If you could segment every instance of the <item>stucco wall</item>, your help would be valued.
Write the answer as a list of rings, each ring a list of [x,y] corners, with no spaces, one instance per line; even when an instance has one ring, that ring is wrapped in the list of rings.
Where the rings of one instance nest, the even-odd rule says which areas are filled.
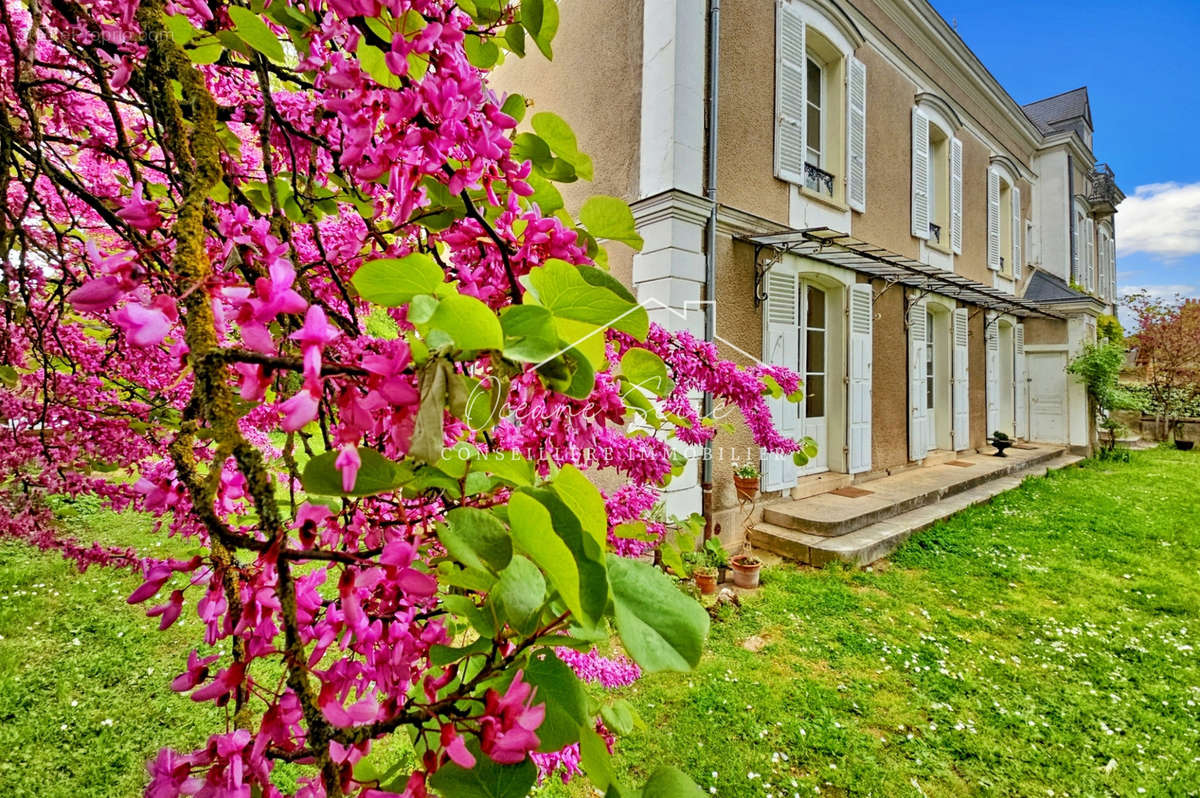
[[[992,431],[986,429],[987,422],[986,411],[986,363],[984,329],[985,313],[972,308],[973,314],[968,315],[968,388],[970,412],[969,434],[972,448],[984,446],[987,435]]]
[[[874,307],[876,315],[873,331],[872,389],[872,472],[903,465],[908,462],[908,420],[907,371],[908,367],[907,334],[904,324],[904,288],[896,285],[877,297]],[[885,289],[883,281],[874,281],[873,286],[877,293]]]
[[[992,285],[993,273],[987,266],[987,241],[988,235],[987,210],[987,175],[990,153],[986,145],[968,132],[960,131],[959,137],[963,145],[963,253],[955,258],[955,271],[959,274],[988,285]]]
[[[721,5],[721,70],[719,88],[718,198],[721,203],[786,225],[788,221],[788,185],[774,177],[775,7],[773,0],[724,0]]]
[[[919,257],[919,243],[911,234],[912,110],[915,93],[914,84],[894,67],[871,45],[859,47],[856,55],[867,67],[867,212],[853,215],[853,233],[856,237],[913,258]]]
[[[1053,344],[1068,345],[1068,325],[1062,320],[1031,317],[1024,320],[1025,346]]]
[[[559,29],[553,43],[554,61],[547,61],[528,40],[526,58],[509,57],[491,76],[490,83],[498,91],[522,93],[532,104],[527,110],[524,126],[527,130],[530,118],[539,111],[552,111],[567,121],[575,132],[580,149],[593,159],[595,180],[557,185],[573,215],[586,198],[597,193],[615,195],[631,201],[638,195],[638,157],[640,121],[643,13],[641,0],[592,0],[561,3]],[[602,57],[603,71],[597,67]]]

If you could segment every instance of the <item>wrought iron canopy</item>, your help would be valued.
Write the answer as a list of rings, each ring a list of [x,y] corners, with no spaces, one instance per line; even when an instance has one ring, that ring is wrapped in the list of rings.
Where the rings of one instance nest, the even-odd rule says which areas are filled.
[[[960,300],[978,307],[1020,317],[1038,316],[1059,319],[1064,318],[1033,303],[962,276],[898,254],[827,227],[789,229],[745,238],[755,247],[756,282],[755,293],[757,303],[766,297],[761,290],[762,275],[785,253],[791,253],[879,278],[891,285],[898,284]],[[777,253],[766,265],[760,264],[759,255],[766,248]]]

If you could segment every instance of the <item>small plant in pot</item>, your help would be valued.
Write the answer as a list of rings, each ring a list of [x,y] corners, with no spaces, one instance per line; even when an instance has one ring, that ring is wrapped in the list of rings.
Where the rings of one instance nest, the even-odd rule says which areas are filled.
[[[726,571],[729,565],[729,559],[728,554],[718,538],[714,537],[705,541],[704,548],[706,564],[716,570],[718,579],[718,583],[724,582],[726,577]]]
[[[995,457],[1006,457],[1005,450],[1013,445],[1014,441],[1005,433],[999,430],[993,432],[991,443],[997,450]]]
[[[732,467],[736,492],[739,500],[749,501],[753,500],[758,491],[760,474],[756,466],[751,463],[735,463]]]
[[[762,561],[748,551],[733,556],[730,560],[730,566],[733,572],[733,583],[739,587],[752,589],[759,587],[760,573]]]
[[[714,594],[717,590],[718,585],[717,578],[717,569],[709,565],[697,565],[692,570],[692,577],[701,594],[706,595]]]

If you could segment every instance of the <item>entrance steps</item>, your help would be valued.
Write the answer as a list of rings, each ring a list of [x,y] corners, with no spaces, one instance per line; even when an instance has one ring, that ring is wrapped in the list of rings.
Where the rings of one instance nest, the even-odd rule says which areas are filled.
[[[970,506],[987,501],[996,495],[1019,485],[1025,477],[1073,465],[1083,458],[1068,454],[1062,447],[1043,445],[1011,450],[1006,458],[975,454],[931,466],[924,466],[863,484],[866,495],[849,496],[830,493],[769,505],[763,509],[763,520],[750,531],[752,545],[791,559],[818,566],[837,560],[864,566],[894,551],[910,535]]]

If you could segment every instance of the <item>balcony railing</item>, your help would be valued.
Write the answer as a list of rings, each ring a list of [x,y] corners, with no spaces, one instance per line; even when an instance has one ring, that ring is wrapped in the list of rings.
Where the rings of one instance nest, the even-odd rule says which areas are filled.
[[[823,190],[828,196],[833,197],[834,193],[834,175],[821,169],[813,164],[806,162],[804,166],[805,184],[808,189],[819,192]]]
[[[934,238],[935,242],[940,244],[940,238],[942,230],[940,225],[930,222],[929,227],[930,234]]]
[[[1110,211],[1114,209],[1119,201],[1119,189],[1116,184],[1114,173],[1106,163],[1099,163],[1094,166],[1091,176],[1091,189],[1087,200],[1094,206],[1099,206]]]

